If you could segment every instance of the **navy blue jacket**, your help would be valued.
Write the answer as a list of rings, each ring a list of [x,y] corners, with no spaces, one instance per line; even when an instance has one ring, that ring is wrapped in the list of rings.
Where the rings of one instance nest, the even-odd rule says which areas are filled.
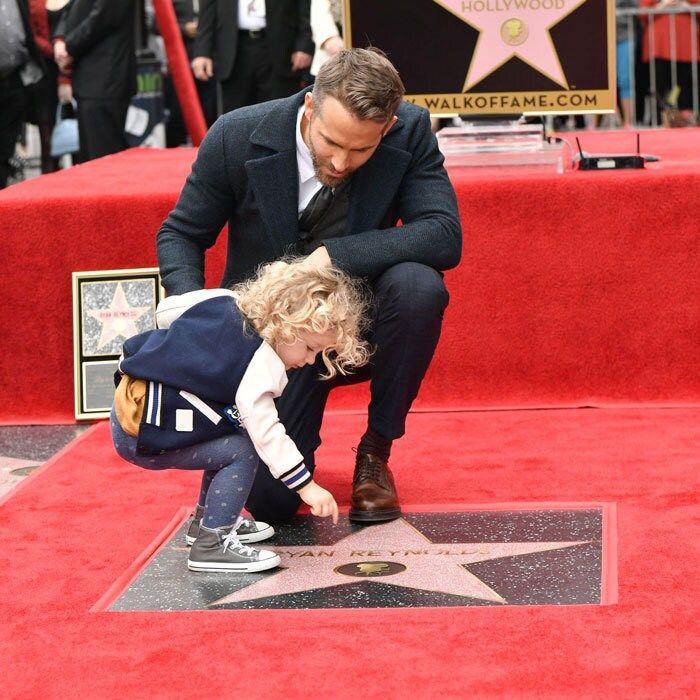
[[[244,319],[232,298],[226,296],[213,298],[199,303],[186,311],[166,330],[152,330],[129,338],[124,344],[119,370],[130,377],[148,381],[145,405],[137,440],[137,451],[142,454],[157,454],[204,442],[238,431],[240,427],[234,402],[239,385],[253,356],[263,342],[259,335],[248,325],[244,326]],[[118,371],[115,375],[115,383],[119,382],[121,375]]]

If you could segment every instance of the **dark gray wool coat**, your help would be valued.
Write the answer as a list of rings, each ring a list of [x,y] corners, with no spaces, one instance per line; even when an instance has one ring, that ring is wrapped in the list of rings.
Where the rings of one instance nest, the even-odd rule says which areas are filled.
[[[158,259],[165,289],[170,296],[204,287],[204,251],[214,244],[224,224],[228,222],[228,252],[222,287],[249,277],[258,265],[294,252],[299,239],[298,220],[298,178],[295,131],[298,112],[306,90],[290,97],[235,110],[220,117],[206,135],[175,208],[161,226],[157,240]],[[461,228],[454,191],[446,173],[426,109],[402,102],[397,121],[372,156],[353,176],[345,236],[323,240],[333,263],[350,274],[371,279],[399,262],[418,262],[442,271],[457,265],[461,255]]]

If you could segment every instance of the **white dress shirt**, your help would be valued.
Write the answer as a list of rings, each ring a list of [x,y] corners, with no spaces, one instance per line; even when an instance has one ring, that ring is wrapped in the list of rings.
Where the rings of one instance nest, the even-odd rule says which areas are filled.
[[[310,151],[303,139],[301,133],[301,122],[304,111],[303,104],[298,113],[296,128],[296,149],[299,186],[298,212],[300,215],[314,195],[322,187],[321,183],[316,177]]]

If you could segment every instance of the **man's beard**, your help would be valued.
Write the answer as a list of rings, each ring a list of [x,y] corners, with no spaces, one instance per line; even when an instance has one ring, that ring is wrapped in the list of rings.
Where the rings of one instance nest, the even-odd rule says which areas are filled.
[[[310,123],[309,122],[308,135],[308,145],[311,158],[314,169],[315,176],[322,185],[334,188],[338,186],[348,179],[352,173],[350,172],[346,173],[344,177],[330,177],[323,172],[321,164],[316,153],[311,135]]]

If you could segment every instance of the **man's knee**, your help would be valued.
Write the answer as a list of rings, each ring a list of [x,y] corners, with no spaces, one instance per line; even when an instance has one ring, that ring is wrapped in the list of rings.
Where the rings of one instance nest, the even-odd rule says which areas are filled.
[[[431,317],[442,315],[449,301],[449,296],[442,275],[434,269],[419,263],[401,263],[387,269],[376,281],[374,287],[375,301],[380,310],[390,307],[393,313],[415,316],[419,315]]]

